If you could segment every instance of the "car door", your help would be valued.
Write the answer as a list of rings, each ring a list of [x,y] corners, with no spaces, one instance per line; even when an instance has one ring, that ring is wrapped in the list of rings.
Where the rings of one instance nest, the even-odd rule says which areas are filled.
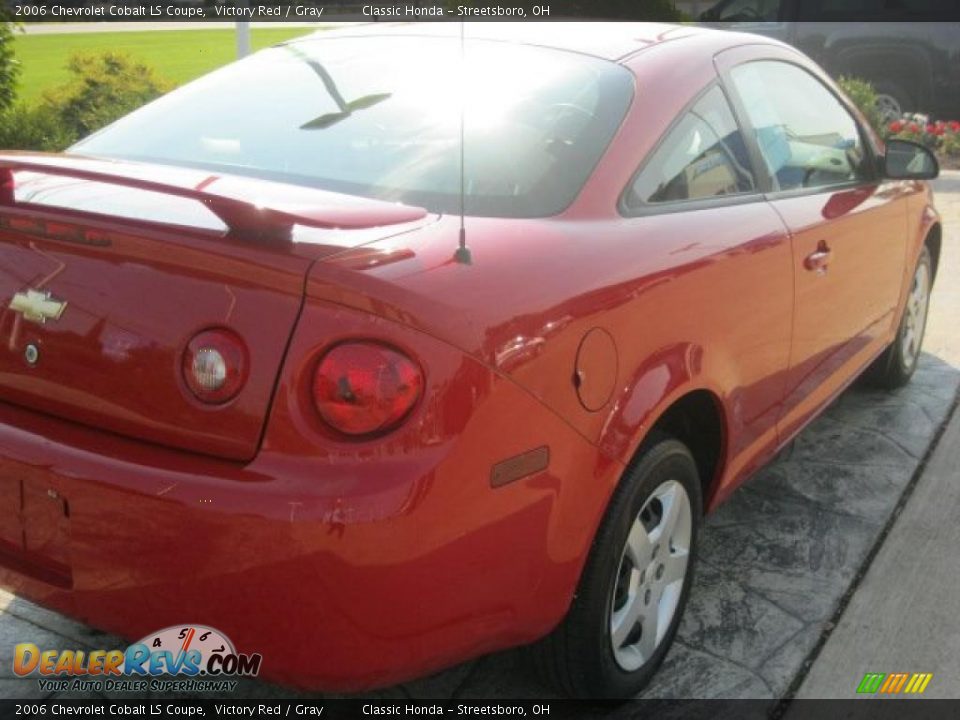
[[[651,341],[663,347],[664,338],[672,338],[674,347],[684,345],[684,338],[698,337],[706,350],[704,363],[726,393],[728,446],[727,453],[728,482],[732,485],[774,453],[778,444],[776,423],[780,412],[791,339],[792,289],[792,257],[789,237],[777,213],[765,200],[755,181],[755,170],[723,89],[717,83],[704,90],[678,119],[642,165],[622,199],[621,210],[638,236],[664,238],[656,250],[669,254],[677,273],[660,287],[660,308],[650,308],[648,296],[637,303],[638,330],[618,336],[622,357],[648,357],[659,352]],[[683,309],[680,313],[668,312],[671,305]],[[682,264],[683,257],[698,257]]]
[[[792,237],[795,306],[792,343],[783,412],[780,423],[781,436],[789,436],[848,383],[880,351],[889,338],[901,289],[906,251],[906,209],[901,185],[880,180],[873,154],[855,118],[828,86],[809,69],[788,55],[784,58],[753,59],[724,69],[753,149],[766,172],[767,198],[783,220]]]

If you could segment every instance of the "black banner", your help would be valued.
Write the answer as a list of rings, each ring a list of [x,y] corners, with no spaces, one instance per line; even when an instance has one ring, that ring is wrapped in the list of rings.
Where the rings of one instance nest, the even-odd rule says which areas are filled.
[[[153,698],[141,701],[81,700],[0,701],[0,718],[82,717],[159,718],[282,718],[382,719],[447,717],[451,718],[488,719],[539,718],[558,720],[569,718],[655,718],[659,720],[780,720],[954,720],[960,712],[960,700],[803,700],[788,702],[752,700],[593,701],[551,700],[541,702],[500,700],[496,701],[459,700],[437,701],[410,700],[166,700]]]
[[[768,4],[773,9],[764,15],[743,14],[731,0],[524,0],[493,2],[486,0],[409,0],[399,2],[348,0],[146,0],[0,0],[0,4],[6,4],[13,20],[23,22],[172,22],[223,22],[227,21],[276,22],[479,21],[632,20],[675,22],[696,21],[740,25],[797,21],[854,22],[931,22],[960,21],[960,7],[955,3],[928,3],[920,9],[908,7],[909,3],[888,3],[882,7],[868,1],[843,3],[836,6],[798,0],[782,0]]]

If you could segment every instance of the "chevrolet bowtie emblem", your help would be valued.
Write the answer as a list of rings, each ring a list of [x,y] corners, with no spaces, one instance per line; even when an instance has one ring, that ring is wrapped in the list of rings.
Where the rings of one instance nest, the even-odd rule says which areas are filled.
[[[49,292],[36,291],[31,289],[24,292],[19,292],[14,295],[9,305],[10,310],[21,313],[25,320],[42,324],[49,320],[58,320],[68,304],[52,298]]]

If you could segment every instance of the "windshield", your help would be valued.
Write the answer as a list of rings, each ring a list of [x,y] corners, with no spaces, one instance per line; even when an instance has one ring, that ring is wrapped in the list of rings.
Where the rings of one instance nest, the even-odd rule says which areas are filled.
[[[192,83],[135,112],[71,148],[71,152],[203,168],[298,183],[351,194],[423,206],[437,213],[460,212],[461,162],[461,113],[463,117],[463,180],[466,214],[507,217],[539,217],[557,214],[572,202],[615,133],[632,98],[632,77],[627,69],[606,61],[566,52],[497,42],[466,41],[462,53],[460,38],[382,37],[313,39],[268,49]]]

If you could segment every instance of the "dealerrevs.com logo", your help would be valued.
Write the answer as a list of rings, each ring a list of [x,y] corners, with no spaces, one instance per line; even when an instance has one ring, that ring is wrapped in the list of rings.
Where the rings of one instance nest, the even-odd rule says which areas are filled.
[[[40,689],[46,691],[83,690],[94,691],[173,691],[177,692],[230,691],[235,689],[238,677],[257,677],[263,657],[259,654],[238,654],[228,636],[213,628],[196,624],[169,627],[145,637],[125,649],[100,650],[42,649],[33,643],[20,643],[15,646],[13,669],[18,677],[39,675]]]

